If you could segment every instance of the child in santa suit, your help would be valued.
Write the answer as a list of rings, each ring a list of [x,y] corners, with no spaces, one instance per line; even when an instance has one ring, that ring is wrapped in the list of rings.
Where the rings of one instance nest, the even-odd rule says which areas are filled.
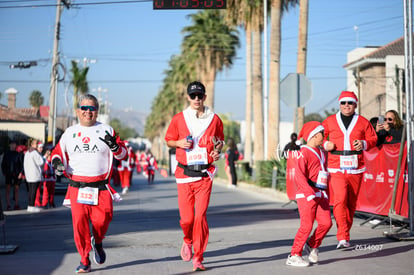
[[[324,128],[320,122],[312,121],[304,125],[298,137],[303,139],[308,143],[302,146],[297,158],[295,166],[296,198],[300,216],[300,226],[294,240],[291,252],[286,262],[287,265],[303,267],[309,266],[309,262],[314,263],[318,263],[318,248],[332,225],[328,196],[326,191],[328,180],[328,173],[326,169],[326,153],[321,146],[324,139]],[[309,240],[307,239],[311,234],[315,219],[318,225]],[[308,254],[308,261],[301,256],[304,249]]]

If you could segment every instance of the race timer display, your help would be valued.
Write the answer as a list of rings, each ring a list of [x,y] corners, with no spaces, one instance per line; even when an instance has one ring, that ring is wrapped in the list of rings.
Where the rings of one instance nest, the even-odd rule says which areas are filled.
[[[226,0],[153,0],[153,10],[174,9],[226,9]]]

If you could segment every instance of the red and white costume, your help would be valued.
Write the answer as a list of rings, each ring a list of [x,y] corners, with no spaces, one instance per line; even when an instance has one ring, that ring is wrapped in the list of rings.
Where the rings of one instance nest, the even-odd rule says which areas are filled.
[[[119,163],[118,167],[118,171],[121,183],[121,187],[124,188],[130,188],[133,171],[135,166],[135,162],[136,156],[132,148],[132,147],[127,146],[128,154],[127,159],[124,160]]]
[[[122,160],[127,156],[127,151],[125,146],[118,136],[117,141],[120,147],[116,153],[112,153],[108,146],[100,138],[104,138],[107,130],[112,135],[116,134],[110,126],[97,122],[94,126],[86,127],[79,124],[67,128],[52,153],[52,159],[59,158],[63,163],[65,170],[64,174],[71,180],[71,184],[68,188],[64,203],[64,205],[70,204],[72,216],[74,235],[74,240],[78,251],[81,256],[81,262],[85,265],[89,265],[89,253],[91,249],[91,238],[89,222],[91,222],[93,235],[96,243],[102,243],[113,215],[113,207],[112,200],[119,196],[112,188],[109,184],[112,168],[113,157]],[[92,186],[99,183],[99,188],[90,188],[82,186]],[[77,182],[79,186],[75,187]]]
[[[197,118],[196,111],[189,107],[183,111],[177,114],[173,117],[166,133],[165,139],[167,142],[171,140],[175,141],[183,139],[190,135],[193,137],[193,148],[189,150],[177,147],[176,150],[176,160],[182,165],[186,166],[198,163],[210,166],[203,170],[204,176],[191,177],[184,174],[184,169],[178,165],[175,171],[175,175],[177,184],[179,209],[180,213],[180,224],[184,234],[184,243],[193,245],[194,251],[193,261],[196,259],[203,261],[203,254],[207,246],[208,241],[209,231],[206,214],[210,198],[213,177],[216,172],[216,167],[212,164],[215,160],[209,155],[214,149],[214,140],[218,140],[223,141],[224,137],[223,132],[223,125],[221,119],[206,107],[203,115]]]
[[[49,207],[54,207],[54,196],[55,190],[56,178],[52,164],[50,158],[45,161],[43,173],[44,179],[43,184],[43,188],[42,207],[46,207],[49,202]]]
[[[146,172],[148,176],[148,183],[153,183],[155,174],[155,170],[158,170],[158,166],[157,162],[155,158],[152,154],[153,153],[149,153],[146,160],[147,161],[146,168]]]
[[[350,241],[350,230],[352,225],[362,178],[365,169],[363,153],[357,153],[352,144],[354,140],[362,140],[364,151],[376,146],[377,136],[375,131],[367,119],[354,112],[351,122],[347,128],[346,128],[342,120],[340,111],[338,113],[330,116],[324,120],[323,125],[325,129],[325,140],[324,147],[328,141],[335,143],[335,150],[328,153],[328,172],[330,172],[329,191],[330,189],[330,201],[333,206],[333,212],[337,226],[337,239]],[[356,95],[349,98],[340,98],[340,100],[350,100],[356,102]]]
[[[306,145],[302,145],[295,166],[296,200],[298,206],[300,217],[300,226],[295,237],[291,251],[291,255],[297,255],[302,256],[302,251],[305,244],[312,231],[315,220],[318,224],[307,244],[312,248],[318,248],[331,227],[332,223],[330,214],[330,210],[327,192],[325,188],[327,183],[322,187],[318,185],[318,177],[320,173],[324,173],[327,177],[326,168],[326,152],[319,147],[315,148]],[[316,134],[324,130],[322,125],[314,120],[304,125],[299,137],[304,137],[305,140],[308,140]]]

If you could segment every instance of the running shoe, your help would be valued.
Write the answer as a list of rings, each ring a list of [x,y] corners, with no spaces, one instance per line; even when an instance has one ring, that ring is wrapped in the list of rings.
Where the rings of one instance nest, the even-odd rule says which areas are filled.
[[[89,265],[84,265],[81,261],[80,264],[76,269],[76,273],[87,273],[91,272],[91,267],[90,263]]]
[[[105,262],[106,258],[106,254],[104,250],[103,251],[102,243],[98,244],[95,244],[95,240],[93,236],[91,239],[91,245],[94,252],[94,258],[93,258],[96,264],[102,264]]]
[[[311,263],[318,263],[318,252],[319,252],[317,248],[312,248],[306,243],[304,247],[304,250],[305,252],[308,256],[308,261]]]
[[[297,255],[289,255],[287,261],[286,260],[286,265],[298,267],[305,267],[309,266],[309,262],[302,258],[304,257]]]
[[[349,242],[350,241],[344,240],[340,240],[337,246],[337,249],[341,249],[348,248],[351,246]]]
[[[192,244],[186,244],[184,241],[181,250],[181,257],[183,261],[187,261],[187,262],[191,260],[192,256]]]
[[[202,262],[197,259],[194,259],[193,262],[193,271],[205,271],[206,269],[202,263]]]

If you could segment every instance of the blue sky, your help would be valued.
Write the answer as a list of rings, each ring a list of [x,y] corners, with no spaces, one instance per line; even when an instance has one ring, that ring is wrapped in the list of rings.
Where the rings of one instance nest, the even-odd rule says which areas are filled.
[[[96,62],[87,64],[90,68],[88,79],[94,94],[98,96],[98,87],[108,90],[101,96],[111,102],[111,108],[122,109],[128,108],[146,113],[150,112],[152,101],[159,91],[171,56],[180,53],[180,46],[183,38],[181,30],[191,23],[187,15],[198,11],[192,10],[152,10],[152,1],[143,1],[138,3],[97,5],[83,5],[64,10],[61,19],[61,39],[60,44],[61,62],[70,70],[70,60],[95,60]],[[305,113],[320,112],[337,106],[336,99],[341,90],[346,89],[346,72],[342,67],[346,62],[346,53],[357,47],[384,45],[403,36],[403,0],[309,0],[309,14],[307,76],[312,81],[313,93],[312,98],[305,108]],[[0,91],[3,95],[0,103],[7,104],[7,98],[3,91],[11,87],[18,89],[17,107],[29,107],[28,99],[32,90],[40,90],[45,98],[45,105],[49,100],[49,88],[56,7],[3,8],[9,6],[41,4],[55,4],[56,0],[40,1],[8,1],[0,0]],[[245,32],[240,29],[241,44],[233,67],[218,75],[215,92],[216,96],[215,109],[217,113],[225,113],[238,120],[245,119]],[[282,27],[281,80],[288,74],[296,71],[296,58],[299,8],[296,7],[283,16]],[[58,114],[67,109],[65,94],[71,99],[72,88],[67,89],[67,82],[58,86]],[[21,61],[38,60],[38,66],[27,69],[10,69],[8,65]],[[293,111],[281,101],[281,118],[285,121],[293,121]],[[86,1],[78,1],[72,3],[110,2],[108,0]],[[358,26],[357,32],[353,26]],[[66,81],[70,79],[67,74]]]

